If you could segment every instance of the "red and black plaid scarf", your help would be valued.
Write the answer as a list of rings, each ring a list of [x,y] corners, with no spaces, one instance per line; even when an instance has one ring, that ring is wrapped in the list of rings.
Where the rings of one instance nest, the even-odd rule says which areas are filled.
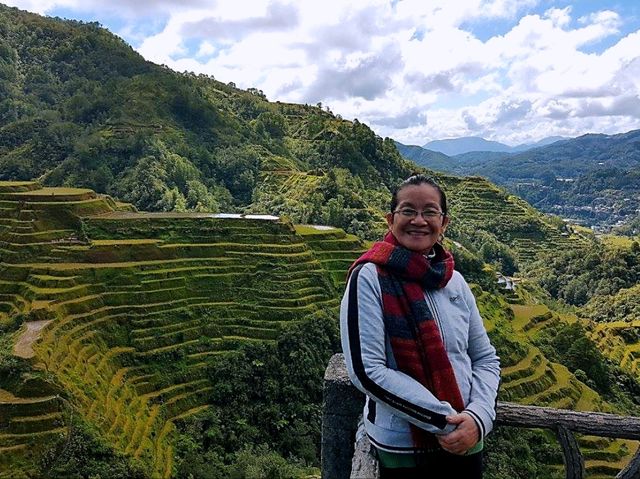
[[[370,262],[376,265],[382,293],[383,314],[386,331],[389,336],[393,353],[398,369],[418,381],[433,393],[439,400],[448,402],[458,412],[465,408],[456,380],[454,372],[446,352],[438,326],[424,296],[424,290],[440,289],[446,285],[452,276],[454,268],[454,257],[439,244],[434,245],[435,256],[430,258],[402,247],[390,231],[381,242],[377,242],[352,265],[350,271],[359,264]],[[433,436],[418,428],[411,426],[416,447],[438,447]]]

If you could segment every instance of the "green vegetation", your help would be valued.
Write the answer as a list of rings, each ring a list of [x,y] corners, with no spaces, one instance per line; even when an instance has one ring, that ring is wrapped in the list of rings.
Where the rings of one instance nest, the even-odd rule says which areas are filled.
[[[594,241],[582,247],[575,247],[571,249],[561,249],[557,248],[552,251],[547,251],[542,255],[540,260],[531,266],[528,274],[554,297],[574,305],[582,305],[591,299],[596,302],[595,298],[613,294],[623,288],[628,288],[637,284],[640,279],[640,249],[632,243],[628,246],[621,245],[617,246],[608,242]]]
[[[201,413],[183,420],[179,426],[181,435],[177,443],[177,477],[186,477],[190,474],[195,478],[256,477],[300,478],[306,469],[301,466],[317,464],[322,398],[322,382],[317,379],[323,376],[325,367],[332,353],[339,350],[339,336],[335,319],[325,315],[288,329],[275,344],[246,345],[226,362],[213,365],[208,372],[212,382],[219,385],[211,397],[212,407]],[[247,461],[258,462],[251,467],[264,471],[262,475],[243,475],[239,471]],[[282,458],[288,458],[288,465]]]
[[[550,469],[549,464],[562,464],[563,458],[559,445],[550,439],[549,435],[541,431],[517,429],[504,427],[499,428],[488,437],[486,449],[491,452],[486,455],[486,470],[485,475],[494,479],[523,479],[557,477],[564,477],[551,467]]]
[[[238,218],[199,213],[134,213],[104,196],[52,189],[42,196],[36,183],[26,185],[29,200],[3,198],[1,245],[6,260],[0,270],[2,342],[1,423],[6,425],[0,437],[4,466],[23,475],[72,477],[72,470],[93,471],[104,477],[303,477],[316,473],[318,464],[322,375],[330,355],[340,349],[335,319],[346,268],[367,247],[358,238],[333,227],[297,225],[275,219]],[[597,372],[564,368],[565,356],[548,357],[531,342],[556,317],[543,306],[526,305],[536,297],[535,288],[501,293],[495,284],[495,270],[464,246],[451,241],[461,271],[471,280],[481,313],[505,366],[501,399],[582,409],[612,410],[585,382],[598,381]],[[612,454],[600,466],[629,456],[623,442],[606,443]],[[529,458],[553,446],[553,438],[532,434],[539,445],[527,451]],[[525,470],[555,472],[561,464],[551,459]],[[491,472],[497,477],[518,466],[511,460]],[[0,195],[10,192],[16,185],[0,183]],[[511,199],[504,211],[519,211]],[[457,216],[463,209],[455,201],[451,209]],[[475,196],[481,193],[477,180],[472,181]],[[497,449],[508,445],[497,436]],[[41,200],[52,193],[55,201]],[[588,467],[597,467],[594,455]]]
[[[624,223],[617,231],[629,235],[637,234],[638,212],[640,205],[637,198],[640,171],[635,160],[628,161],[637,153],[627,144],[625,153],[621,156],[615,141],[609,141],[610,151],[602,152],[605,162],[600,162],[589,171],[583,171],[580,167],[576,168],[568,181],[566,177],[555,173],[549,165],[545,165],[529,178],[532,182],[507,180],[503,184],[542,210],[570,218],[574,218],[584,224],[602,226],[606,230],[619,222]],[[629,132],[629,136],[635,135],[639,132]],[[573,166],[574,162],[569,162],[569,167]],[[524,174],[532,173],[525,169]]]
[[[41,459],[40,472],[41,477],[76,478],[131,479],[144,479],[146,476],[141,465],[124,454],[115,452],[112,448],[90,425],[85,423],[81,418],[76,416],[70,421],[66,435],[62,436],[56,444],[48,449]]]
[[[556,248],[573,249],[585,243],[583,236],[575,233],[561,222],[537,212],[527,203],[484,179],[476,177],[461,178],[451,177],[441,177],[448,193],[452,219],[446,235],[468,247],[485,261],[495,265],[506,274],[510,274],[537,259],[539,255],[547,249]]]
[[[638,380],[606,359],[595,343],[590,339],[581,323],[577,322],[572,324],[560,323],[543,330],[535,342],[548,358],[563,364],[580,380],[595,390],[609,401],[620,404],[627,404],[626,409],[633,408],[629,403],[630,398],[640,405],[637,401],[640,384]]]
[[[319,107],[268,102],[264,95],[255,89],[244,91],[202,75],[180,74],[145,61],[126,44],[96,24],[47,19],[11,8],[0,7],[1,51],[5,52],[0,89],[7,93],[0,102],[0,180],[27,180],[37,177],[50,186],[82,186],[111,195],[147,211],[247,211],[283,214],[300,223],[327,223],[373,238],[381,232],[378,215],[391,186],[410,173],[412,166],[401,158],[391,140],[381,140],[364,123],[344,121]]]
[[[256,437],[267,437],[279,450],[262,454],[264,467],[294,456],[309,464],[316,464],[321,378],[328,357],[337,350],[335,323],[338,301],[334,266],[357,258],[364,246],[338,229],[319,231],[312,237],[321,261],[290,223],[272,219],[230,218],[208,214],[147,214],[119,211],[111,198],[84,191],[50,188],[43,191],[31,183],[25,200],[4,192],[16,185],[0,183],[2,199],[0,244],[5,260],[0,271],[1,368],[0,439],[4,468],[24,475],[68,477],[82,463],[81,477],[91,470],[102,477],[169,477],[175,474],[174,447],[177,435],[176,425],[213,405],[229,413],[221,427],[237,437],[251,439],[240,444],[224,436],[228,453],[221,458],[229,468],[233,459],[245,460],[240,451],[258,443]],[[252,403],[259,424],[237,429]],[[312,336],[299,338],[307,329],[295,329],[281,337],[290,325],[305,324]],[[351,251],[330,251],[335,240],[350,245]],[[266,395],[262,401],[244,396],[239,388]],[[277,372],[276,364],[303,369]],[[255,388],[262,370],[266,375],[263,388]],[[38,459],[52,442],[53,451],[46,452],[44,463]],[[270,429],[278,421],[279,440]],[[76,198],[75,194],[90,195],[90,200]],[[310,342],[306,360],[304,343]],[[84,215],[99,210],[99,216]]]
[[[501,398],[526,404],[542,405],[571,409],[638,414],[638,378],[624,373],[601,352],[592,340],[592,336],[574,315],[551,310],[543,304],[527,304],[510,298],[513,316],[509,324],[502,323],[490,332],[492,341],[501,353],[506,344],[510,355],[500,359],[503,364]],[[496,446],[500,460],[488,459],[496,477],[521,477],[564,477],[562,462],[555,439],[550,432],[540,433],[533,431],[499,431],[495,436]],[[579,439],[589,477],[612,477],[622,468],[636,446],[632,441],[585,437]],[[513,451],[512,447],[521,450],[522,461],[510,459],[501,451]],[[502,338],[495,334],[501,332]]]
[[[587,303],[582,311],[583,315],[599,323],[619,322],[622,321],[632,325],[636,321],[640,320],[640,285],[637,284],[629,288],[624,288],[611,295],[599,296],[594,297]]]
[[[591,322],[590,336],[597,346],[615,367],[621,370],[616,376],[616,385],[628,392],[628,396],[636,403],[640,403],[640,388],[637,383],[640,349],[640,337],[638,333],[640,325],[640,288],[637,284],[630,288],[624,288],[611,295],[594,296],[580,311],[580,315]]]
[[[445,154],[427,149],[414,145],[405,145],[399,142],[395,142],[397,149],[403,157],[417,164],[432,170],[444,172],[452,172],[458,163],[455,157],[450,157]]]
[[[287,216],[295,223],[332,225],[364,239],[375,240],[385,229],[384,217],[391,188],[417,168],[398,154],[394,141],[377,137],[364,123],[344,121],[330,112],[314,106],[268,102],[262,92],[252,89],[244,91],[202,75],[180,74],[144,61],[129,46],[97,25],[43,18],[7,7],[0,7],[0,28],[4,33],[1,48],[8,53],[2,89],[10,93],[0,106],[0,180],[29,180],[36,177],[51,186],[85,187],[111,195],[147,211],[255,212]],[[487,233],[484,242],[473,245],[475,254],[482,249],[482,258],[511,273],[534,256],[528,240],[550,244],[562,238],[559,230],[523,202],[509,199],[505,209],[506,193],[483,180],[443,177],[454,203],[454,224],[467,226],[469,239],[478,228]]]

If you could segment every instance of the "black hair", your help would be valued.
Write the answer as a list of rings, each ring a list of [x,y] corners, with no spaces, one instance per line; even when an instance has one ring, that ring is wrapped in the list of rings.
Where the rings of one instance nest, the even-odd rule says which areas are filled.
[[[435,188],[440,193],[440,205],[444,216],[447,216],[447,207],[446,194],[437,182],[433,178],[421,173],[414,173],[397,186],[392,193],[392,197],[390,207],[391,212],[394,212],[398,204],[397,194],[404,188],[408,186],[414,185],[427,184]]]

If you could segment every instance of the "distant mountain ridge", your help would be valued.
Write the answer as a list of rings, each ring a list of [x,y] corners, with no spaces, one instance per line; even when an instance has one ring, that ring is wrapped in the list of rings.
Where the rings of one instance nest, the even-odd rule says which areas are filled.
[[[430,169],[441,171],[451,171],[451,169],[457,162],[456,158],[447,155],[443,153],[431,150],[415,145],[405,145],[396,141],[396,147],[402,156],[420,165],[430,164]]]
[[[548,145],[558,141],[567,139],[566,137],[556,136],[550,136],[533,143],[522,144],[515,146],[510,146],[500,142],[488,140],[480,137],[465,137],[436,140],[426,143],[422,148],[452,156],[472,152],[498,152],[513,153],[522,152],[530,149]]]
[[[605,229],[638,219],[640,184],[637,179],[640,175],[640,129],[613,135],[589,134],[516,153],[493,151],[472,151],[445,158],[435,155],[443,155],[429,150],[396,145],[403,156],[425,167],[456,174],[483,176],[500,185],[504,186],[542,210],[581,222],[587,225]]]

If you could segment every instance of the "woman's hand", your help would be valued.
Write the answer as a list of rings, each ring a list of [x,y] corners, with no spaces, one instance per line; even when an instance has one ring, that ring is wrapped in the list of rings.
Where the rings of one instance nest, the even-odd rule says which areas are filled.
[[[446,419],[449,424],[457,425],[456,429],[449,434],[437,436],[440,446],[446,451],[458,455],[462,455],[478,443],[480,436],[478,425],[470,415],[463,412],[455,415],[447,416]]]

